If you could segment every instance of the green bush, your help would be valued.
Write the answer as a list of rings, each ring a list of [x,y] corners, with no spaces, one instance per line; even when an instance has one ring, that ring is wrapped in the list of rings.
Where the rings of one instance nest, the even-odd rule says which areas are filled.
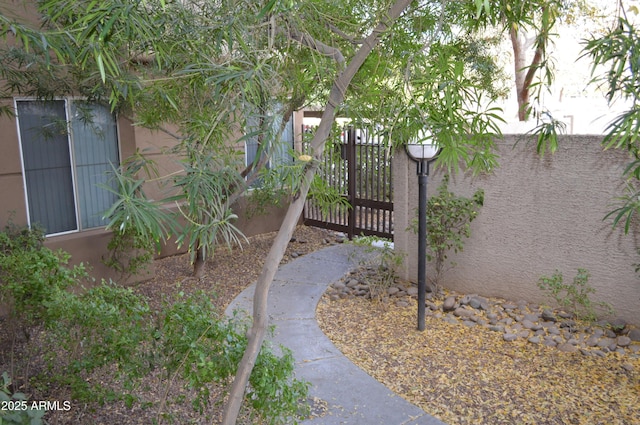
[[[427,202],[427,260],[433,262],[434,272],[428,275],[430,282],[437,290],[442,275],[450,268],[455,266],[454,262],[447,264],[448,254],[452,249],[454,253],[463,251],[464,239],[470,237],[471,228],[470,223],[476,218],[480,208],[484,202],[484,190],[478,189],[471,198],[457,196],[448,190],[449,176],[445,175],[436,195],[430,196]],[[412,221],[410,229],[417,233],[418,227],[418,222],[417,218]]]
[[[21,322],[25,331],[32,325],[46,320],[47,304],[53,300],[61,291],[88,276],[83,265],[71,267],[67,266],[71,255],[62,251],[55,252],[43,246],[44,238],[44,231],[36,226],[30,229],[17,227],[10,223],[5,228],[0,234],[0,301],[8,305],[11,315]]]
[[[57,358],[51,359],[51,368],[57,370],[56,380],[69,386],[75,399],[83,401],[97,401],[102,404],[110,397],[125,397],[129,394],[114,395],[99,387],[90,387],[87,383],[87,379],[92,372],[100,368],[115,365],[117,376],[123,383],[126,389],[134,388],[136,379],[146,375],[152,366],[148,351],[148,343],[152,329],[150,310],[145,299],[128,288],[121,287],[111,282],[103,283],[80,294],[67,292],[61,293],[49,305],[49,316],[52,320],[47,325],[49,345],[64,349],[65,355],[63,359]]]
[[[138,401],[138,389],[142,379],[154,370],[166,371],[163,384],[168,391],[174,378],[183,379],[194,392],[193,407],[201,413],[209,404],[209,386],[212,382],[226,387],[234,375],[247,345],[246,326],[219,316],[209,296],[200,292],[191,296],[180,295],[156,312],[151,311],[146,298],[127,288],[105,281],[86,290],[77,287],[78,279],[86,276],[84,268],[67,268],[69,255],[62,252],[55,253],[41,245],[45,237],[40,230],[8,228],[0,234],[0,297],[11,306],[14,319],[26,330],[38,325],[43,331],[32,351],[28,346],[24,352],[44,355],[48,367],[34,380],[23,373],[26,384],[31,384],[46,392],[51,385],[62,385],[69,389],[75,401],[102,403],[123,399],[129,407]],[[260,353],[250,381],[250,389],[247,393],[247,403],[257,415],[271,423],[290,423],[299,412],[299,400],[306,398],[307,385],[293,378],[294,361],[290,353],[283,349],[283,356],[277,356],[266,347]],[[27,417],[33,420],[43,417],[38,413],[30,412],[0,416],[0,423],[17,423]],[[93,382],[92,374],[97,371],[112,374],[116,387]],[[21,400],[22,394],[10,395],[8,391],[8,376],[0,392],[0,397]],[[159,407],[158,422],[162,419],[168,392]],[[28,366],[30,359],[17,358]],[[72,292],[65,289],[75,285],[77,289]]]
[[[165,310],[161,326],[157,330],[156,335],[164,349],[166,370],[172,375],[178,375],[185,379],[196,395],[192,402],[194,408],[200,412],[207,406],[209,399],[208,382],[226,383],[230,377],[234,376],[247,345],[246,324],[239,324],[232,320],[219,318],[208,296],[203,293],[188,297],[182,296]],[[267,346],[262,347],[249,381],[251,385],[245,398],[257,414],[272,424],[289,423],[299,411],[300,400],[307,397],[307,384],[293,378],[294,359],[289,351],[283,348],[283,355],[279,357],[273,354]]]
[[[590,276],[589,272],[585,269],[579,268],[572,282],[565,283],[561,272],[557,271],[550,277],[542,276],[538,282],[538,287],[545,292],[562,308],[573,314],[580,320],[593,321],[597,320],[597,310],[604,310],[607,314],[612,314],[613,310],[610,304],[603,302],[593,302],[589,295],[595,293],[595,289],[589,285],[588,280]]]

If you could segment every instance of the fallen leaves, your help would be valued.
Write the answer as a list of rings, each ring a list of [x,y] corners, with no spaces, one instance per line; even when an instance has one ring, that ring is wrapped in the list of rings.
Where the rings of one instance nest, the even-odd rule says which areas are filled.
[[[396,393],[449,424],[590,424],[623,425],[640,424],[640,359],[624,357],[614,352],[605,357],[588,357],[578,353],[563,353],[551,348],[520,342],[505,342],[500,335],[483,328],[452,324],[433,317],[428,317],[424,333],[416,330],[416,306],[379,308],[361,297],[330,301],[326,298],[319,304],[317,315],[321,328],[348,358]]]

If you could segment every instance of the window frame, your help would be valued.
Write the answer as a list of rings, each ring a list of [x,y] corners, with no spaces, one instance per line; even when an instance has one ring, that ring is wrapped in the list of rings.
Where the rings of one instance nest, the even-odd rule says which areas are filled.
[[[46,103],[52,101],[60,101],[64,102],[65,135],[70,164],[71,184],[73,195],[73,209],[75,216],[75,229],[49,233],[47,229],[46,237],[59,236],[78,233],[103,228],[107,225],[101,225],[93,227],[83,227],[83,218],[82,203],[78,178],[78,168],[76,146],[76,142],[74,139],[72,110],[74,102],[105,106],[107,106],[98,102],[92,101],[82,97],[55,97],[51,99],[43,100],[31,97],[16,97],[13,99],[20,158],[20,162],[22,178],[27,221],[29,228],[34,224],[30,208],[29,194],[27,182],[27,175],[25,167],[25,154],[23,144],[23,138],[19,116],[18,105],[19,102],[35,102]],[[115,127],[115,152],[117,155],[117,162],[116,166],[120,164],[122,160],[122,154],[121,137],[117,114],[111,114]]]

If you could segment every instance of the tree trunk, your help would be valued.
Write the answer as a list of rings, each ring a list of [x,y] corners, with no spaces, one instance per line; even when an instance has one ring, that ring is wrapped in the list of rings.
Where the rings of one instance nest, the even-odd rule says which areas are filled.
[[[409,5],[412,0],[396,0],[383,19],[366,39],[351,61],[335,80],[319,126],[311,143],[314,161],[310,162],[305,171],[300,189],[292,202],[266,259],[262,272],[257,281],[253,301],[253,322],[248,334],[248,345],[239,366],[231,388],[229,398],[224,410],[223,425],[235,425],[239,413],[248,381],[264,339],[268,325],[267,307],[269,289],[288,243],[292,236],[301,213],[309,190],[310,183],[317,169],[328,137],[334,121],[336,108],[343,102],[346,90],[356,73],[387,30]]]
[[[197,250],[193,266],[194,267],[193,272],[193,276],[198,279],[204,277],[205,270],[206,260],[204,252],[204,248],[201,247]]]
[[[515,79],[518,107],[518,117],[519,121],[526,121],[528,113],[530,98],[530,89],[533,79],[542,59],[544,48],[537,43],[533,59],[528,66],[526,62],[526,56],[527,42],[525,37],[519,35],[517,30],[512,27],[510,30],[510,36],[514,55]]]

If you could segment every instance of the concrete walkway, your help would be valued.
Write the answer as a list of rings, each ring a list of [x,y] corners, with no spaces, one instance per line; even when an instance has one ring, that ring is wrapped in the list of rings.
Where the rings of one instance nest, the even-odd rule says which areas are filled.
[[[434,425],[444,425],[444,423],[430,416],[416,406],[397,396],[346,358],[321,331],[315,318],[316,306],[328,285],[340,279],[359,265],[359,260],[365,255],[362,249],[349,244],[342,244],[329,247],[304,256],[280,267],[270,289],[269,300],[269,324],[276,326],[273,345],[281,344],[292,350],[296,363],[295,369],[296,377],[311,382],[310,396],[326,401],[328,410],[324,415],[303,421],[304,425],[336,425],[340,424],[359,425],[403,425],[407,424]],[[229,316],[235,309],[252,311],[253,284],[243,292],[231,303],[226,312]]]

